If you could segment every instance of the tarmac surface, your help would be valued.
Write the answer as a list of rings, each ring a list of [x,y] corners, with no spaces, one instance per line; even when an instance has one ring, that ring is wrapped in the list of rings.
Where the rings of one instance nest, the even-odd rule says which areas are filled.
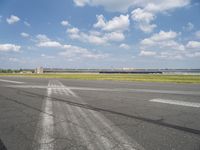
[[[46,79],[23,77],[0,77],[0,150],[200,150],[200,84],[183,84],[161,83],[127,82],[111,81],[70,80],[58,79]]]

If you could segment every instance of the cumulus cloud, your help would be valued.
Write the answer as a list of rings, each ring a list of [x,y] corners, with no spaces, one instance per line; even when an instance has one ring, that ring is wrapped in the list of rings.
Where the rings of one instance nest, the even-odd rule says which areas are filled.
[[[29,37],[29,34],[28,33],[22,32],[20,35],[25,38]]]
[[[122,43],[122,45],[121,43],[119,47],[125,49],[130,49],[130,46],[124,43]]]
[[[144,32],[148,32],[146,33],[152,32],[155,27],[157,27],[157,25],[150,23],[155,19],[155,15],[152,13],[144,10],[140,8],[138,8],[132,11],[132,15],[131,17],[136,23],[136,24],[139,28],[141,30]]]
[[[103,6],[107,11],[122,12],[126,12],[129,10],[127,9],[139,7],[147,9],[149,11],[157,12],[160,11],[165,11],[171,9],[173,9],[186,6],[189,4],[191,0],[159,0],[161,1],[155,0],[73,0],[76,6],[78,6],[82,7],[86,5],[95,6]]]
[[[0,51],[3,52],[9,52],[10,51],[19,52],[21,48],[21,46],[13,44],[7,43],[9,44],[0,44]]]
[[[91,0],[74,0],[75,5],[81,7],[86,6],[84,5],[90,1]]]
[[[93,26],[96,28],[101,28],[102,30],[109,31],[122,31],[127,30],[130,24],[129,15],[121,15],[117,17],[115,17],[108,21],[106,21],[103,15],[98,15],[97,18],[97,24],[96,22]]]
[[[52,59],[56,57],[54,56],[47,55],[45,54],[41,54],[41,57],[49,59]]]
[[[71,45],[63,45],[63,47],[64,51],[59,53],[59,55],[69,58],[78,57],[87,58],[98,59],[107,57],[107,54],[100,54],[92,52],[85,48],[80,47]]]
[[[59,53],[59,55],[64,56],[68,58],[80,57],[81,58],[90,58],[97,59],[104,58],[108,56],[107,54],[103,54],[95,52],[93,52],[89,50],[88,49],[73,45],[63,44],[60,43],[56,41],[54,41],[49,38],[46,35],[40,34],[36,36],[37,40],[37,44],[36,45],[40,47],[51,48],[56,48],[62,51],[62,52]],[[53,57],[43,54],[40,56],[47,58],[51,58]]]
[[[83,42],[88,42],[92,44],[100,45],[102,44],[106,44],[110,42],[116,42],[123,41],[125,38],[124,34],[120,31],[115,31],[106,33],[102,33],[97,31],[92,31],[88,33],[82,32],[77,28],[76,28],[72,27],[74,28],[69,28],[67,31],[68,34],[71,39],[75,39],[80,41]]]
[[[109,33],[106,33],[103,38],[107,41],[117,41],[115,42],[123,41],[125,38],[124,34],[121,32],[113,32]]]
[[[24,20],[24,25],[28,27],[32,26],[31,25],[29,22],[25,21]]]
[[[189,41],[186,46],[187,48],[196,49],[196,48],[200,49],[200,42],[198,41]]]
[[[54,41],[50,39],[45,35],[41,34],[37,35],[36,37],[38,41],[37,42],[37,46],[39,47],[43,47],[56,48],[60,48],[61,46],[61,44],[59,42],[55,41]]]
[[[183,30],[188,31],[190,31],[194,29],[194,25],[190,22],[188,22],[186,26],[183,26]]]
[[[143,39],[140,43],[143,48],[155,47],[172,49],[179,50],[184,50],[184,45],[180,44],[176,41],[175,40],[175,39],[178,35],[179,34],[173,31],[164,32],[166,31],[161,31],[158,33],[156,33],[151,36],[151,37]]]
[[[103,6],[107,11],[118,12],[126,12],[131,9],[135,9],[132,13],[132,20],[136,22],[136,26],[141,30],[147,33],[152,32],[154,28],[158,25],[152,23],[153,20],[155,20],[157,14],[160,13],[164,13],[168,12],[168,11],[187,6],[190,4],[191,0],[159,0],[161,1],[155,0],[74,0],[75,5],[78,6],[82,7],[86,5],[95,6]],[[103,27],[105,22],[103,16],[98,16],[98,20],[99,20],[95,26],[98,27]]]
[[[154,34],[148,38],[143,39],[140,43],[140,56],[151,56],[164,59],[182,59],[188,56],[185,54],[189,54],[194,52],[189,51],[186,51],[186,46],[183,44],[177,41],[177,36],[178,38],[179,34],[173,31],[162,31],[162,30],[159,32]],[[151,53],[152,52],[154,53]]]
[[[130,23],[129,19],[129,15],[122,15],[115,17],[108,21],[107,22],[103,15],[97,15],[97,22],[92,26],[94,27],[91,31],[87,32],[83,32],[78,29],[79,28],[74,27],[68,28],[67,31],[68,35],[71,39],[78,40],[82,42],[88,42],[92,44],[100,45],[104,44],[108,44],[111,42],[119,42],[124,40],[125,38],[125,34],[123,33],[127,30],[128,30]]]
[[[200,30],[195,32],[195,36],[198,38],[200,38]]]
[[[10,17],[6,19],[7,23],[9,24],[13,24],[21,20],[20,19],[18,16],[12,15]]]
[[[61,20],[61,25],[63,26],[67,26],[70,25],[68,21],[67,20],[63,20],[62,22]]]
[[[155,56],[156,54],[156,52],[152,51],[148,51],[142,50],[139,55],[142,56]]]
[[[20,62],[20,60],[19,59],[14,57],[11,57],[7,59],[11,62],[17,63],[15,62]]]

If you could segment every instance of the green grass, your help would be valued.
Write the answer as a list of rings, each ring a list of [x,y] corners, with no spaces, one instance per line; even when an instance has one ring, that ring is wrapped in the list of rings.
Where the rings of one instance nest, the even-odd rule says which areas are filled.
[[[200,75],[166,75],[148,74],[91,74],[93,73],[89,74],[73,73],[71,74],[0,74],[0,76],[21,76],[28,77],[47,78],[53,78],[72,79],[91,80],[105,80],[124,81],[133,81],[152,82],[159,82],[178,83],[193,83],[200,84]]]

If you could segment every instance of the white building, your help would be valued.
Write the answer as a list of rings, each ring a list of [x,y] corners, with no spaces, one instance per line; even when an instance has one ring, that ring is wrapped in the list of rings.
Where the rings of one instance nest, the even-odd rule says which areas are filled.
[[[43,71],[43,67],[38,67],[35,69],[35,73],[38,74],[43,74],[44,70]]]

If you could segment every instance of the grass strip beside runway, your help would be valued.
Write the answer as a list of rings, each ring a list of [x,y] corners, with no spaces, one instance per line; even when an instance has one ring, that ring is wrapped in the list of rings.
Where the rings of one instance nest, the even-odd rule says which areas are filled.
[[[91,80],[105,80],[124,81],[134,81],[151,82],[155,82],[174,83],[194,83],[199,84],[200,82],[200,75],[167,75],[149,74],[101,74],[83,73],[70,73],[66,74],[0,74],[0,76],[18,76],[42,78],[53,78],[72,79]]]

